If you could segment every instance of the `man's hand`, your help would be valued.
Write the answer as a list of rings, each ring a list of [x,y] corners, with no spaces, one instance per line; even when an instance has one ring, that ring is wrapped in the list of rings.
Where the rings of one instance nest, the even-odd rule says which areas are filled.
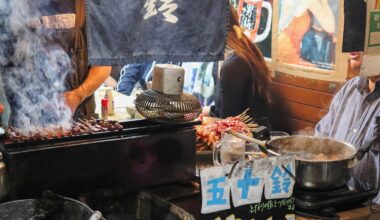
[[[4,107],[0,102],[0,112],[1,114],[4,110]]]
[[[82,101],[82,99],[80,95],[77,90],[72,90],[64,93],[65,99],[67,105],[70,109],[73,114]]]
[[[90,68],[90,69],[86,79],[85,80],[79,87],[73,90],[64,93],[66,103],[70,108],[73,113],[75,112],[77,108],[84,100],[95,92],[95,91],[107,78],[110,75],[112,67],[104,66],[94,66]]]

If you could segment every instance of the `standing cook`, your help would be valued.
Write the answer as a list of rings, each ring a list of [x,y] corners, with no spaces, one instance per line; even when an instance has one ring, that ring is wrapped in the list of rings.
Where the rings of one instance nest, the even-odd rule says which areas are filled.
[[[37,11],[40,17],[31,22],[32,26],[40,31],[47,50],[50,48],[59,47],[64,49],[71,59],[72,69],[65,79],[65,84],[66,92],[63,94],[65,99],[66,103],[73,113],[75,117],[93,117],[95,113],[95,100],[93,94],[98,87],[107,79],[111,71],[111,67],[101,66],[88,66],[87,61],[84,26],[85,22],[84,5],[84,0],[38,0],[36,1],[29,1],[26,7],[30,7],[30,11]],[[4,85],[8,100],[12,109],[11,124],[13,118],[17,117],[17,106],[22,104],[17,98],[17,94],[12,94],[11,89],[7,89],[7,83],[5,78]],[[11,66],[6,68],[15,68]]]

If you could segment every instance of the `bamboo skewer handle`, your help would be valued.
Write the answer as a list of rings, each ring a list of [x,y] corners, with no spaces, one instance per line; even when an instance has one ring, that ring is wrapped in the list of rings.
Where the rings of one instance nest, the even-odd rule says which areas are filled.
[[[230,134],[245,140],[251,142],[255,143],[263,147],[266,147],[266,143],[265,141],[261,141],[250,137],[244,134],[234,131],[230,129],[226,130],[226,132]]]
[[[258,145],[259,145],[261,151],[266,154],[270,153],[271,154],[276,156],[280,156],[281,154],[275,152],[266,148],[267,144],[266,145],[266,141],[261,141],[254,138],[248,136],[244,134],[234,131],[230,129],[229,128],[226,132],[237,137],[250,142],[255,143]]]

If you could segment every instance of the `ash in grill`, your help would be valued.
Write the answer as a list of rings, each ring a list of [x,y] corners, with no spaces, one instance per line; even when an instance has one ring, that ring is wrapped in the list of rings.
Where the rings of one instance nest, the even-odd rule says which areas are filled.
[[[23,142],[53,139],[89,134],[104,132],[118,131],[123,130],[123,126],[117,121],[111,120],[95,120],[97,119],[89,120],[80,120],[73,122],[71,128],[66,129],[61,126],[50,126],[46,128],[40,128],[33,131],[24,132],[17,128],[9,127],[6,132],[7,138],[12,142]]]

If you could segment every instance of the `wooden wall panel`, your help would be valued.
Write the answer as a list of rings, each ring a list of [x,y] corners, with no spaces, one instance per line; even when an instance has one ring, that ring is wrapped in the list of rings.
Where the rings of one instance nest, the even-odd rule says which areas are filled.
[[[275,72],[275,76],[272,80],[275,82],[284,83],[282,84],[292,85],[301,88],[310,89],[316,91],[327,93],[334,94],[336,93],[343,83],[332,82],[306,78],[288,74],[283,73],[279,72]]]
[[[311,135],[314,134],[314,130],[315,124],[285,116],[274,113],[271,116],[271,122],[274,130],[278,130],[285,131],[291,134],[307,134]]]
[[[270,86],[273,98],[273,102],[270,107],[271,112],[270,115],[272,126],[274,130],[282,130],[291,133],[295,133],[299,132],[312,134],[315,126],[319,121],[328,111],[329,106],[333,96],[343,84],[343,83],[330,82],[304,78],[281,73],[276,73],[270,84]]]
[[[307,105],[289,101],[279,98],[275,98],[272,107],[273,110],[284,114],[287,116],[295,118],[312,123],[316,123],[319,122],[322,117],[326,114],[328,110],[326,109],[317,108],[312,106]]]
[[[315,91],[310,89],[306,89],[286,84],[274,82],[273,81],[270,85],[273,97],[277,97],[283,99],[293,102],[304,104],[318,108],[328,108],[329,105],[331,100],[332,94]]]

